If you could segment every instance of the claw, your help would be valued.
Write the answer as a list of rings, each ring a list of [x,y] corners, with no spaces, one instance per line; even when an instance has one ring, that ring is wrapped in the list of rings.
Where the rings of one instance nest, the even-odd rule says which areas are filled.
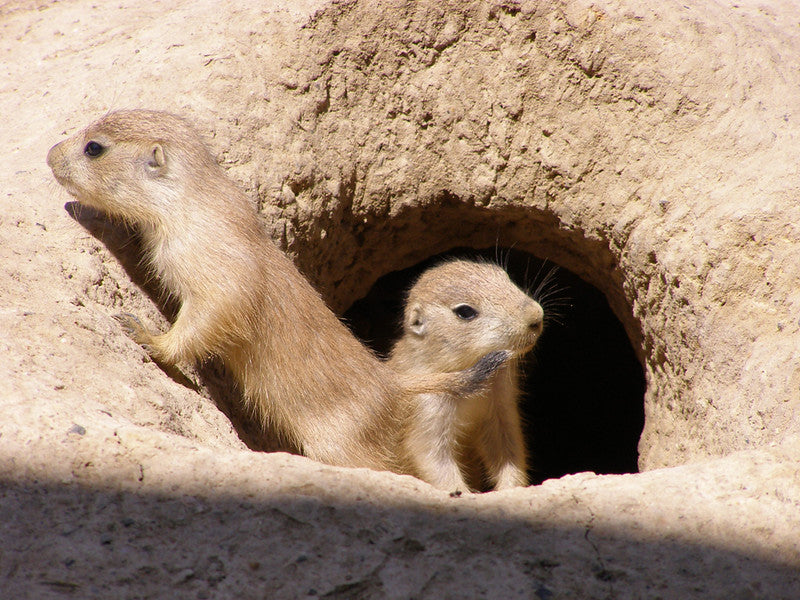
[[[490,377],[504,364],[511,358],[512,353],[506,350],[500,350],[491,352],[485,355],[472,367],[469,370],[473,384],[478,385],[483,383]]]
[[[151,350],[149,343],[152,337],[140,320],[135,315],[128,313],[119,313],[114,316],[128,336],[141,345],[151,354]]]
[[[118,321],[127,334],[131,335],[144,328],[144,327],[140,320],[134,315],[130,313],[121,313],[113,315],[113,318]]]

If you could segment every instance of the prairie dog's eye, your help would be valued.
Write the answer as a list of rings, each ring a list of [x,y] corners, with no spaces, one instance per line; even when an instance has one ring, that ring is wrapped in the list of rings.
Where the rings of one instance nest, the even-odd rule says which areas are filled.
[[[84,154],[92,158],[95,158],[101,155],[105,149],[103,145],[95,141],[89,141],[86,145],[84,149]]]
[[[453,308],[453,312],[461,319],[469,321],[473,319],[478,316],[478,311],[472,307],[466,304],[461,304]]]

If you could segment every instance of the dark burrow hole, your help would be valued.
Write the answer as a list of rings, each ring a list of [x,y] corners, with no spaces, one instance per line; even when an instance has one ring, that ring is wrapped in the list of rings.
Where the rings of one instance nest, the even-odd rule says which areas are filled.
[[[643,397],[645,390],[644,374],[626,334],[601,292],[564,268],[558,267],[540,294],[545,312],[545,331],[526,361],[520,409],[524,420],[531,479],[534,483],[572,473],[591,471],[598,473],[638,473],[638,443],[644,423]],[[400,333],[402,306],[405,293],[424,269],[448,257],[485,259],[503,264],[511,277],[521,288],[534,290],[554,265],[522,251],[457,249],[433,257],[405,270],[390,273],[380,278],[366,296],[352,305],[344,317],[356,335],[380,355],[386,356]]]

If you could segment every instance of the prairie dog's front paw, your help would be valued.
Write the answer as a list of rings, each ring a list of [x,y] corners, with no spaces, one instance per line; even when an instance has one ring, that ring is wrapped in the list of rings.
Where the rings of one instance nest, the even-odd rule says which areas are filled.
[[[147,346],[152,336],[137,317],[130,313],[120,313],[113,316],[120,324],[127,335],[142,346]]]
[[[526,472],[522,469],[511,465],[506,465],[501,471],[494,489],[497,490],[502,490],[511,489],[517,487],[527,487],[529,483]]]
[[[504,350],[490,352],[482,357],[471,367],[466,372],[469,379],[469,385],[465,388],[465,392],[470,393],[475,393],[481,391],[488,381],[512,356],[511,352]]]

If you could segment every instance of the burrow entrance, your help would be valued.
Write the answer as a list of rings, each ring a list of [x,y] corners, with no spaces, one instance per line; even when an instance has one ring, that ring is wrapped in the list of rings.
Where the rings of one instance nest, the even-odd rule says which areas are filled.
[[[498,262],[506,267],[512,279],[522,288],[533,290],[550,273],[548,281],[539,293],[546,314],[544,334],[524,365],[525,378],[520,407],[525,424],[531,481],[537,483],[547,479],[583,471],[602,473],[638,473],[638,443],[644,423],[644,395],[646,386],[643,371],[623,327],[611,310],[603,294],[570,271],[522,251],[493,248],[481,251],[467,248],[459,248],[429,258],[410,268],[386,274],[377,281],[366,296],[352,305],[343,316],[356,335],[380,355],[386,355],[399,335],[404,294],[424,269],[448,257],[477,258]]]

